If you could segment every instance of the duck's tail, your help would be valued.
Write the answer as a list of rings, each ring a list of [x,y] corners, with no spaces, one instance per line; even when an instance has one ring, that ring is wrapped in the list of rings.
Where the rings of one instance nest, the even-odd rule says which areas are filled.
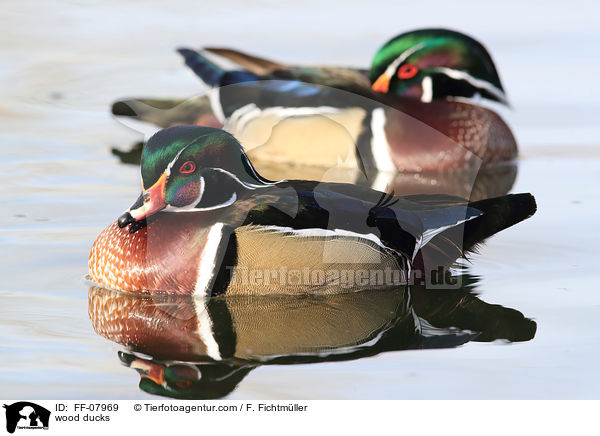
[[[466,250],[471,251],[480,243],[494,234],[526,219],[532,216],[537,211],[537,205],[534,196],[528,193],[522,194],[514,194],[488,199],[477,201],[469,204],[473,207],[482,211],[483,213],[480,217],[466,223],[465,227],[463,243]]]
[[[254,73],[244,70],[227,70],[222,68],[210,60],[200,52],[186,48],[180,48],[176,51],[183,56],[186,65],[209,87],[219,87],[237,83],[257,80],[259,77]]]
[[[530,194],[514,194],[468,203],[469,208],[481,211],[480,215],[461,224],[450,228],[438,234],[426,245],[421,250],[420,266],[426,269],[431,266],[436,267],[442,265],[449,266],[457,259],[476,249],[479,244],[489,237],[503,230],[528,218],[534,214],[537,208],[535,198]]]

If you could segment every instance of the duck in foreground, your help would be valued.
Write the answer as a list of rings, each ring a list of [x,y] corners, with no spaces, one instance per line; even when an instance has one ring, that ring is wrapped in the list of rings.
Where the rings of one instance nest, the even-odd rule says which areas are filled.
[[[398,197],[355,185],[297,180],[268,181],[257,173],[240,144],[232,135],[219,129],[196,126],[177,126],[159,131],[148,142],[143,151],[141,166],[143,192],[132,206],[99,235],[92,248],[89,259],[90,278],[100,286],[135,293],[167,293],[190,294],[210,297],[225,294],[330,294],[405,283],[413,279],[449,266],[487,237],[532,215],[536,211],[535,199],[529,194],[511,195],[469,203],[459,198],[442,195],[417,195]]]
[[[214,119],[208,115],[208,98],[182,102],[172,110],[151,111],[152,101],[124,101],[113,104],[113,114],[147,119],[163,127],[174,124],[218,122],[242,141],[247,150],[253,149],[253,159],[284,161],[310,165],[316,164],[304,150],[308,147],[335,152],[333,162],[319,162],[331,167],[355,145],[359,158],[346,164],[354,168],[362,165],[372,170],[418,172],[473,169],[514,161],[517,155],[516,141],[510,129],[498,114],[467,100],[477,96],[503,104],[507,103],[505,92],[491,57],[483,45],[467,35],[446,29],[422,29],[400,34],[378,49],[369,70],[344,67],[304,67],[275,62],[230,49],[208,48],[201,52],[185,48],[179,50],[188,66],[209,86],[219,91],[209,99]],[[231,70],[222,68],[206,56],[207,51],[239,65],[243,69]],[[424,130],[419,124],[427,125],[441,134],[411,134]],[[308,139],[306,131],[319,132]],[[327,138],[320,144],[317,138]]]

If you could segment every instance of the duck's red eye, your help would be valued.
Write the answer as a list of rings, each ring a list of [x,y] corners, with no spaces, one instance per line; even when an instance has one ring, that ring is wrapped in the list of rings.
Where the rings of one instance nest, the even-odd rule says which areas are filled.
[[[412,78],[417,74],[419,70],[418,67],[412,64],[405,64],[400,67],[397,74],[398,78],[403,79],[408,79]]]
[[[193,172],[196,168],[196,166],[194,162],[192,161],[187,161],[180,167],[179,172],[183,174],[188,174]]]

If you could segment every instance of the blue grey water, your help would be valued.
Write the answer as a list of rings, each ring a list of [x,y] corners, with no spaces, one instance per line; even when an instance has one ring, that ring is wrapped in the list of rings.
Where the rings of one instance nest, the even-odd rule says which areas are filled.
[[[517,309],[537,323],[535,339],[524,343],[469,343],[453,349],[398,351],[346,362],[262,367],[251,372],[228,398],[325,399],[599,398],[600,386],[598,259],[600,210],[600,112],[598,7],[591,2],[500,2],[493,4],[470,1],[401,4],[397,2],[304,2],[296,4],[261,1],[248,6],[240,1],[198,6],[178,0],[122,3],[117,1],[92,2],[66,1],[30,4],[16,0],[2,2],[3,29],[0,33],[0,195],[3,201],[0,216],[0,398],[151,398],[137,387],[138,374],[120,364],[116,354],[121,347],[94,333],[88,314],[87,255],[95,236],[133,201],[139,192],[139,169],[119,163],[109,150],[141,139],[141,134],[109,116],[111,102],[126,96],[188,97],[203,90],[196,79],[184,68],[174,50],[179,45],[229,46],[293,63],[367,65],[378,46],[394,34],[418,27],[444,26],[467,32],[484,42],[495,59],[514,110],[503,112],[520,142],[520,166],[513,192],[533,192],[539,205],[536,216],[490,239],[472,259],[470,272],[483,278],[477,289],[483,301]]]

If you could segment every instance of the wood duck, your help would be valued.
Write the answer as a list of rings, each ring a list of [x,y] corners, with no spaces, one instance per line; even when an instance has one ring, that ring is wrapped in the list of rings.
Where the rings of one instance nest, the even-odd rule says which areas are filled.
[[[468,35],[447,29],[420,29],[399,34],[388,41],[375,53],[370,69],[322,66],[295,66],[262,58],[231,49],[206,47],[205,51],[219,56],[240,65],[244,70],[224,70],[201,54],[188,48],[182,48],[178,50],[190,68],[209,86],[223,86],[248,81],[272,79],[294,80],[361,92],[366,87],[383,94],[414,98],[426,103],[440,99],[447,99],[480,97],[508,105],[507,98],[491,56],[482,44]]]
[[[140,389],[153,394],[182,398],[220,398],[230,393],[252,369],[262,365],[279,364],[299,364],[353,360],[391,351],[418,349],[457,347],[469,341],[485,342],[501,339],[509,341],[529,341],[535,336],[536,323],[517,310],[487,303],[479,299],[472,288],[477,279],[466,273],[454,278],[461,284],[458,289],[426,289],[420,286],[403,287],[342,294],[315,296],[238,296],[203,299],[187,295],[142,296],[112,291],[93,286],[89,290],[89,314],[94,330],[104,337],[125,347],[119,354],[121,362],[140,373]],[[145,355],[136,355],[131,350]]]
[[[268,181],[257,173],[240,144],[232,135],[220,129],[198,126],[177,126],[161,130],[150,138],[143,151],[141,166],[143,192],[130,208],[99,235],[92,248],[89,259],[90,278],[99,285],[112,289],[138,293],[174,293],[214,296],[225,294],[322,294],[346,292],[379,286],[389,286],[392,274],[394,283],[411,281],[417,271],[424,278],[432,271],[449,266],[487,237],[532,215],[536,211],[535,199],[529,194],[512,195],[469,203],[459,198],[440,195],[393,196],[356,185],[295,180]],[[344,281],[344,274],[356,278]]]
[[[220,67],[202,53],[185,48],[179,50],[189,67],[210,87],[216,89],[209,96],[214,119],[208,113],[206,101],[185,102],[161,116],[151,109],[156,103],[128,101],[114,103],[113,114],[145,117],[162,126],[197,120],[215,125],[215,117],[253,153],[252,159],[330,167],[339,165],[367,170],[420,172],[473,169],[513,161],[517,154],[516,141],[510,129],[498,114],[465,99],[479,97],[506,104],[506,96],[492,59],[483,45],[465,34],[444,29],[423,29],[401,34],[384,44],[374,57],[370,70],[339,67],[297,67],[260,58],[229,49],[209,48],[204,50],[239,64],[244,70],[227,70]],[[197,113],[189,110],[198,105]]]

